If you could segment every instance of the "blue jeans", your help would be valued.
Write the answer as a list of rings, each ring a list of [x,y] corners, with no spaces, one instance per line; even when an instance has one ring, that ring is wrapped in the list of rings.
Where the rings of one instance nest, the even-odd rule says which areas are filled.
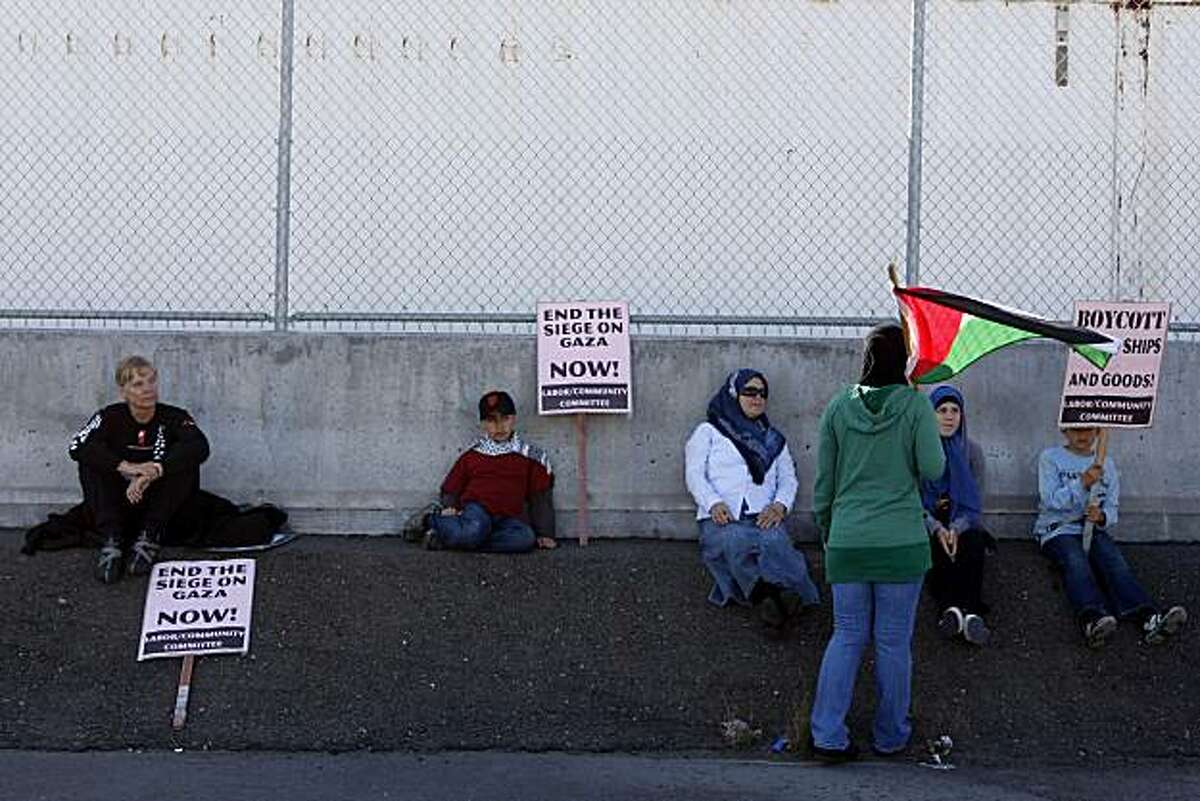
[[[819,603],[819,592],[809,576],[805,556],[794,547],[786,529],[782,524],[760,530],[752,519],[736,521],[721,526],[707,518],[699,521],[701,557],[715,582],[707,600],[716,605],[724,606],[731,602],[746,604],[755,584],[761,580],[798,595],[806,606]]]
[[[1114,612],[1119,617],[1126,618],[1143,616],[1154,610],[1153,601],[1137,581],[1115,542],[1103,529],[1095,529],[1089,554],[1084,554],[1081,535],[1060,535],[1047,540],[1040,548],[1062,571],[1065,590],[1069,601],[1078,619],[1083,622]]]
[[[530,551],[535,547],[536,538],[531,526],[516,518],[491,515],[482,505],[469,501],[463,507],[459,515],[432,515],[430,519],[436,544],[444,549],[502,553],[517,553]]]
[[[912,666],[911,641],[922,582],[918,580],[905,583],[841,583],[832,585],[834,631],[823,656],[810,723],[814,743],[821,748],[844,749],[851,743],[845,719],[849,711],[863,651],[873,635],[875,644],[875,673],[877,689],[877,706],[873,729],[873,743],[876,751],[897,752],[908,744],[912,729],[909,717]]]

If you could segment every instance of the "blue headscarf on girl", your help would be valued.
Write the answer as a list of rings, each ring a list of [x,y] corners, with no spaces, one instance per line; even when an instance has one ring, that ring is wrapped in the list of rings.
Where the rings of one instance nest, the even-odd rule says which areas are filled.
[[[752,421],[744,414],[738,400],[738,395],[751,379],[758,378],[766,389],[767,385],[766,377],[754,369],[741,369],[731,374],[710,401],[707,410],[707,420],[723,435],[730,440],[744,460],[754,483],[762,485],[766,474],[786,443],[785,436],[771,426],[765,413]]]
[[[970,468],[966,429],[967,425],[963,395],[953,387],[944,385],[936,388],[930,395],[931,404],[935,410],[943,403],[948,401],[957,404],[961,413],[960,424],[953,436],[940,438],[946,459],[946,467],[941,477],[934,481],[922,481],[922,500],[926,509],[932,510],[942,495],[948,495],[950,502],[950,521],[955,520],[965,514],[977,518],[981,511],[981,503],[976,482]]]

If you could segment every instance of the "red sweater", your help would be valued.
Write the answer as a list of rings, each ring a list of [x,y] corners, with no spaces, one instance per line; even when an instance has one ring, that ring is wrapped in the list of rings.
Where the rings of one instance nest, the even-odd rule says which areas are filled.
[[[460,506],[469,502],[479,503],[493,516],[523,518],[525,502],[532,494],[546,491],[551,485],[551,476],[539,462],[516,453],[491,456],[470,449],[459,457],[441,486],[441,494],[456,497]]]

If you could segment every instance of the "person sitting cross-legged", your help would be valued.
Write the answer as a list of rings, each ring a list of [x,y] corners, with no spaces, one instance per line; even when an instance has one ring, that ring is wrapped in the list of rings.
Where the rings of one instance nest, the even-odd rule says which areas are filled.
[[[172,518],[199,489],[199,466],[209,457],[209,442],[187,410],[158,402],[158,372],[146,358],[133,355],[122,360],[116,368],[115,378],[122,401],[98,410],[74,436],[69,447],[69,456],[78,463],[85,509],[102,542],[95,567],[96,578],[107,584],[117,581],[126,569],[132,575],[146,575],[155,561]]]
[[[499,553],[517,553],[556,547],[556,524],[552,498],[553,474],[549,460],[544,451],[520,437],[516,430],[516,409],[512,397],[505,391],[490,391],[479,400],[479,413],[483,435],[457,459],[441,486],[440,501],[422,509],[409,518],[402,533],[410,541],[420,541],[430,550],[457,550]]]

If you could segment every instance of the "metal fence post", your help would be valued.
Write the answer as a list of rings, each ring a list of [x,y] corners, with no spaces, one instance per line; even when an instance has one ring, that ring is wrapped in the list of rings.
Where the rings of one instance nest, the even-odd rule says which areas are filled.
[[[274,327],[276,331],[287,330],[289,321],[289,299],[288,295],[289,279],[291,169],[293,68],[294,64],[294,0],[281,0],[280,98],[279,131],[278,135],[275,280]]]
[[[926,0],[913,0],[912,12],[910,110],[909,150],[907,186],[907,233],[905,259],[905,283],[911,285],[919,282],[921,196],[922,190],[921,175],[923,152],[924,71],[925,67],[924,59],[926,24]]]

